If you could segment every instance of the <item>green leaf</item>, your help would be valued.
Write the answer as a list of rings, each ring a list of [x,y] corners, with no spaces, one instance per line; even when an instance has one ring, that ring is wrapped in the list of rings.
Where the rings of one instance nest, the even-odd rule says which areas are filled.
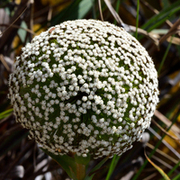
[[[74,158],[77,163],[81,164],[88,165],[88,164],[90,160],[90,156],[88,155],[85,159],[85,157],[75,155]]]
[[[179,174],[174,178],[171,180],[179,180],[180,178],[180,174]]]
[[[82,19],[89,11],[92,7],[93,5],[93,1],[95,0],[85,0],[81,1],[81,3],[79,4],[78,13],[78,17],[76,18],[81,19]]]
[[[111,176],[120,158],[120,156],[114,155],[114,156],[111,162],[109,170],[107,175],[106,180],[110,180],[109,179]]]
[[[168,46],[164,54],[163,58],[161,62],[158,70],[158,73],[159,75],[163,66],[167,56],[170,48],[172,44],[171,41],[168,45]],[[172,42],[172,37],[171,40]]]
[[[120,4],[121,4],[121,0],[117,0],[116,4],[116,8],[115,9],[117,13],[119,12]],[[114,24],[117,24],[117,22],[114,18]]]
[[[106,157],[92,169],[89,174],[85,179],[86,180],[91,180],[95,174],[98,169],[102,167],[103,164],[107,161],[109,157]]]
[[[0,114],[0,119],[6,118],[8,116],[12,113],[13,109],[11,109],[13,108],[9,109],[1,113]]]
[[[167,29],[155,29],[151,31],[151,33],[160,34],[167,34],[169,30]]]
[[[180,11],[180,1],[176,1],[176,2],[165,8],[156,15],[154,16],[146,23],[140,28],[145,29],[149,32],[155,28],[156,28],[162,24],[173,15],[177,12]]]
[[[67,20],[81,19],[84,18],[85,15],[89,12],[93,5],[94,1],[95,0],[74,0],[76,1],[72,1],[74,2],[72,3],[66,8],[59,13],[59,14],[52,18],[51,23],[51,25],[55,25]]]
[[[170,6],[169,0],[162,0],[163,8],[168,8],[166,7]]]
[[[21,27],[23,28],[19,28],[18,33],[19,36],[22,42],[24,43],[26,38],[27,33],[25,29],[27,29],[28,28],[25,21],[22,21],[21,23]]]
[[[180,160],[170,171],[169,173],[168,171],[168,176],[170,176],[180,165]],[[179,175],[180,175],[180,174],[179,173]],[[180,178],[179,177],[179,179],[180,179]],[[173,180],[174,180],[174,179],[173,178]],[[178,180],[178,179],[177,178],[177,180]]]

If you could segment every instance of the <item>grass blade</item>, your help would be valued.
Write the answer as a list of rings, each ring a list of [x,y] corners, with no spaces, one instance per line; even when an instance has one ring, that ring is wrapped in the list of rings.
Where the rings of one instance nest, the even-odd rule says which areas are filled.
[[[146,29],[149,32],[157,27],[163,23],[173,15],[177,12],[180,11],[180,1],[176,1],[176,2],[165,8],[156,15],[152,17],[149,21],[142,26],[142,29]]]
[[[115,9],[117,13],[119,12],[120,4],[121,4],[121,0],[117,0],[116,5],[116,9]],[[114,24],[117,24],[117,22],[118,21],[114,20]]]
[[[0,119],[6,118],[8,116],[12,113],[13,109],[11,109],[13,108],[9,109],[1,113],[0,114]]]
[[[172,44],[173,43],[169,43],[164,55],[161,62],[158,70],[158,73],[159,75],[163,66],[167,56],[170,48]],[[171,40],[172,42],[172,37]]]
[[[106,179],[107,180],[109,180],[118,162],[120,158],[120,156],[114,155],[114,156],[111,162],[108,173]]]
[[[91,180],[95,174],[98,169],[102,167],[103,164],[107,161],[109,157],[105,157],[102,161],[99,162],[101,163],[99,163],[93,168],[89,174],[88,178],[87,176],[85,180]]]
[[[178,175],[174,178],[171,180],[179,180],[180,178],[180,174]]]
[[[170,176],[180,165],[180,159],[179,162],[169,171],[168,176]],[[178,177],[179,177],[179,176],[178,175]]]

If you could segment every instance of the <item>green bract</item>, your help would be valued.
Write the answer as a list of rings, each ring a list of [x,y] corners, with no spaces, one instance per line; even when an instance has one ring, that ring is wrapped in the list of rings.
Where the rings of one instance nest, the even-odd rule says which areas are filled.
[[[157,74],[153,62],[146,51],[135,38],[130,35],[123,29],[109,23],[95,20],[77,20],[73,21],[68,21],[53,27],[37,36],[23,48],[21,56],[17,57],[14,73],[10,75],[9,86],[9,94],[16,118],[24,127],[30,130],[29,136],[35,139],[45,149],[52,153],[59,155],[67,154],[71,152],[75,153],[79,156],[85,157],[89,154],[94,158],[105,156],[111,157],[115,154],[119,155],[131,148],[134,141],[139,140],[145,129],[149,127],[156,106],[158,102],[158,88]]]

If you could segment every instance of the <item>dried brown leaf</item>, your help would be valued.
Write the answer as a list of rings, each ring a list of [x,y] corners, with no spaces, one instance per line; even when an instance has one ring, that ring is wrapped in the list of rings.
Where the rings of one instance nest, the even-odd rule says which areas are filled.
[[[178,138],[173,136],[169,133],[163,128],[153,119],[152,118],[152,122],[162,131],[167,135],[173,139],[177,141],[180,141],[180,139]]]
[[[100,15],[102,21],[104,21],[102,10],[101,5],[101,0],[98,0],[98,3]]]
[[[179,30],[180,32],[180,19],[176,21],[172,26],[167,33],[166,35],[165,33],[164,37],[163,35],[159,41],[159,45],[160,44],[166,40],[168,38],[174,34],[176,34]]]
[[[169,127],[172,123],[170,120],[157,110],[155,112],[155,116],[165,124]],[[171,128],[171,129],[173,132],[178,138],[179,140],[180,136],[180,130],[174,123]]]
[[[119,25],[122,26],[124,25],[122,24],[124,24],[122,20],[118,14],[113,7],[110,1],[108,0],[104,0],[105,3],[113,16],[116,20]]]
[[[171,37],[169,37],[166,39],[167,41],[173,43],[171,44],[180,45],[180,38],[169,36]]]
[[[126,31],[131,32],[136,32],[136,29],[138,33],[143,35],[147,37],[153,41],[157,48],[159,44],[159,43],[157,38],[156,38],[152,35],[146,31],[140,28],[136,28],[135,26],[125,24],[120,17],[113,7],[109,0],[104,0],[104,1],[106,4],[111,13],[116,20],[118,24],[126,29]]]
[[[3,55],[1,53],[0,56],[0,60],[6,69],[6,70],[10,72],[10,68],[5,60]]]
[[[179,163],[178,162],[178,160],[169,155],[161,150],[160,149],[156,149],[157,156],[161,156],[167,160],[165,161],[169,161],[175,164]],[[155,146],[151,145],[153,144],[147,143],[146,146],[147,147],[151,149],[151,150],[155,149]]]
[[[164,179],[165,180],[170,180],[170,179],[167,175],[161,168],[151,161],[149,157],[147,155],[145,151],[144,152],[145,156],[147,160],[151,163],[151,165],[155,167],[163,177]]]

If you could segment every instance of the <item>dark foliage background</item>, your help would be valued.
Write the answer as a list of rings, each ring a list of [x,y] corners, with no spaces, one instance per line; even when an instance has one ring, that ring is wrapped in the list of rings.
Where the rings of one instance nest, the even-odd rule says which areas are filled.
[[[89,18],[105,20],[123,27],[130,33],[136,37],[147,50],[153,59],[159,75],[160,102],[151,123],[151,127],[145,132],[141,141],[134,144],[134,147],[120,157],[115,157],[106,162],[97,173],[94,179],[103,180],[153,180],[166,179],[168,174],[170,179],[180,180],[180,18],[180,0],[158,0],[154,1],[148,0],[51,0],[1,0],[0,3],[0,179],[11,179],[38,180],[43,179],[64,180],[69,178],[58,164],[52,160],[38,148],[37,144],[27,138],[28,132],[15,122],[12,106],[7,98],[8,90],[8,79],[9,75],[13,70],[13,65],[16,56],[20,54],[22,47],[36,35],[53,25],[60,23],[66,20],[75,19]],[[98,160],[90,162],[89,170],[102,160]]]

